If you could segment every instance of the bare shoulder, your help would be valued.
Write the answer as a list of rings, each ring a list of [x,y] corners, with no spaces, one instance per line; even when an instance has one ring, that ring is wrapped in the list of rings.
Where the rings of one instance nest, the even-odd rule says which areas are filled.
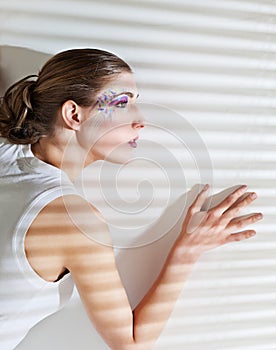
[[[57,198],[44,207],[33,222],[28,231],[25,240],[25,251],[29,262],[35,271],[44,279],[50,281],[55,281],[68,269],[70,269],[70,261],[78,261],[78,257],[83,256],[85,250],[97,250],[103,246],[110,246],[111,242],[109,232],[106,224],[98,210],[84,199],[76,195],[69,195]]]

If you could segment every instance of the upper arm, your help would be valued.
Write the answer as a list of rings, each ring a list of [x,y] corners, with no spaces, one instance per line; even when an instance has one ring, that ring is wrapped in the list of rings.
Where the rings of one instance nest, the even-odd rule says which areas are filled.
[[[72,222],[70,229],[65,234],[67,238],[64,247],[64,265],[71,273],[81,298],[89,317],[97,330],[112,349],[127,349],[129,344],[133,341],[132,332],[132,328],[133,316],[124,287],[123,286],[116,266],[112,244],[108,228],[106,224],[98,212],[82,199],[77,197],[69,202],[70,197],[65,205],[69,220]]]
[[[132,343],[132,327],[133,317],[126,293],[117,270],[112,244],[108,228],[99,212],[83,199],[77,196],[71,195],[56,199],[44,208],[33,223],[26,237],[25,248],[30,263],[42,277],[53,276],[63,268],[70,271],[89,317],[97,330],[112,349],[129,349],[128,344]]]

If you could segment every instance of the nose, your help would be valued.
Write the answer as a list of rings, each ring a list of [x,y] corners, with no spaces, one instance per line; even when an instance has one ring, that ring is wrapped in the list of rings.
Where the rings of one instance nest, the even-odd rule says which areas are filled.
[[[132,128],[135,129],[139,129],[144,128],[145,124],[144,125],[144,121],[140,121],[140,120],[138,121],[134,121],[132,124]]]
[[[140,110],[136,104],[133,104],[132,107],[133,108],[132,111],[133,112],[132,127],[134,129],[140,129],[145,127],[145,120],[143,115]]]

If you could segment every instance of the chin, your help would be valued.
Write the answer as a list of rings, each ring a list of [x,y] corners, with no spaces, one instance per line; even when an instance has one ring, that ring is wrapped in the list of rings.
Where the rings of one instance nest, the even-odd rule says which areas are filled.
[[[103,160],[116,164],[125,164],[131,161],[133,157],[132,158],[132,153],[131,151],[128,155],[124,154],[121,154],[109,156],[105,157]]]
[[[132,160],[133,156],[133,148],[128,144],[121,144],[121,145],[117,147],[111,151],[107,153],[103,159],[103,160],[108,161],[112,163],[119,164],[123,164],[127,163]]]

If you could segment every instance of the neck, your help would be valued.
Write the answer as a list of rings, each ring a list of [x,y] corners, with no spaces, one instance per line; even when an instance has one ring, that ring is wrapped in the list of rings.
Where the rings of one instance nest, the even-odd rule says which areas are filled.
[[[32,145],[32,151],[35,156],[42,161],[63,170],[65,172],[66,172],[71,181],[74,182],[84,167],[92,163],[95,159],[85,150],[78,145],[74,140],[66,139],[61,140],[56,138],[44,137],[40,138],[38,142]]]

